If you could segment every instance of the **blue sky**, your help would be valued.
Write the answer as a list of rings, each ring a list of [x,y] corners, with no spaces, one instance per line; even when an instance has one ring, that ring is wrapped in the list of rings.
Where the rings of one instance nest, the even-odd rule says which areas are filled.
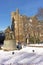
[[[0,0],[0,30],[5,30],[3,29],[7,28],[7,26],[11,25],[11,13],[12,11],[16,11],[16,10],[18,7],[20,11],[20,15],[21,14],[28,16],[32,16],[36,14],[38,9],[38,8],[43,7],[43,0]]]

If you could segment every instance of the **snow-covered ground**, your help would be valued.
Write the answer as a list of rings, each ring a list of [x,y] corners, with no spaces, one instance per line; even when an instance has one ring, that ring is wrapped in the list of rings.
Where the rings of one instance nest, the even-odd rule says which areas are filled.
[[[29,44],[29,46],[43,46],[43,43],[39,43],[41,44]]]
[[[43,48],[35,47],[24,47],[24,48],[18,51],[19,50],[11,51],[6,51],[0,50],[0,65],[43,65]],[[11,53],[14,52],[14,54]]]

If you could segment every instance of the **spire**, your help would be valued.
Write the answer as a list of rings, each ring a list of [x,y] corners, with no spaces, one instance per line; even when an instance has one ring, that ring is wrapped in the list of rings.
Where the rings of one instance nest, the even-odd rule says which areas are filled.
[[[19,13],[19,9],[17,7],[16,12],[18,15]]]

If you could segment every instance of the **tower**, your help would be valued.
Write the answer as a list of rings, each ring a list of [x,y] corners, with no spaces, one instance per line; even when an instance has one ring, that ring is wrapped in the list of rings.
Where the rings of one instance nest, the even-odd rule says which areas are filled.
[[[19,9],[17,9],[16,12],[12,12],[11,14],[12,24],[12,30],[16,32],[14,32],[15,34],[16,42],[23,42],[24,41],[24,37],[23,39],[24,35],[24,31],[23,33],[24,29],[23,31],[23,25],[24,19],[23,21],[23,16],[19,14]]]

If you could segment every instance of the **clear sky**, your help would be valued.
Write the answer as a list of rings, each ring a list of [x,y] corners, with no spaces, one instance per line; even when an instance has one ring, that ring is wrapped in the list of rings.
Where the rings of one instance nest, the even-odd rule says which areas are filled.
[[[5,30],[3,29],[7,28],[7,26],[11,25],[11,13],[12,11],[16,11],[16,10],[18,7],[20,11],[20,15],[21,14],[28,16],[32,16],[36,14],[38,9],[38,8],[43,7],[43,0],[0,0],[0,30]]]

